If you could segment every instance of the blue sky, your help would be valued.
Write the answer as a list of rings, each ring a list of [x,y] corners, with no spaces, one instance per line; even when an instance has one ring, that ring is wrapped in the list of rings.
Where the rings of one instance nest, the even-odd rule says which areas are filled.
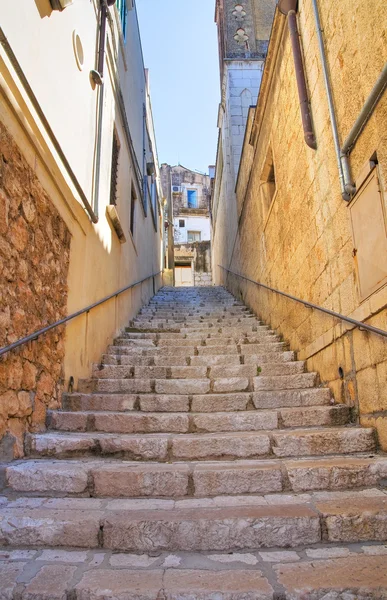
[[[166,162],[173,165],[179,163],[191,169],[208,172],[208,166],[215,163],[217,138],[217,115],[220,96],[217,37],[216,26],[214,22],[215,0],[136,0],[145,64],[150,71],[150,80],[152,104],[160,164]]]

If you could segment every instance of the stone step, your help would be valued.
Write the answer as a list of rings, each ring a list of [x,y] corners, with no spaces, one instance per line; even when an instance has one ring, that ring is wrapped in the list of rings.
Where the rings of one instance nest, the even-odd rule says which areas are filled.
[[[305,373],[293,375],[275,376],[261,376],[253,378],[237,376],[233,377],[210,379],[206,377],[198,378],[197,373],[204,373],[203,367],[172,367],[170,373],[174,373],[175,378],[166,379],[167,370],[160,367],[135,367],[135,369],[146,369],[145,373],[163,374],[165,378],[139,378],[129,377],[132,372],[130,367],[107,367],[107,371],[101,369],[101,373],[108,375],[111,370],[117,369],[116,373],[123,373],[128,375],[124,378],[98,378],[79,381],[78,388],[80,392],[129,393],[149,393],[154,392],[162,394],[204,394],[210,391],[226,393],[253,390],[258,391],[270,391],[314,388],[318,376],[314,373]],[[179,372],[183,374],[184,378],[178,377]],[[190,378],[190,372],[195,376]]]
[[[306,492],[323,490],[327,491],[350,490],[367,487],[376,487],[386,483],[387,471],[387,458],[373,457],[339,457],[292,460],[261,460],[202,463],[198,462],[182,463],[143,463],[102,460],[31,460],[16,462],[4,467],[4,492],[9,493],[15,492],[95,497],[128,498],[183,498],[194,497],[203,499],[202,506],[211,505],[209,498],[224,496],[222,501],[226,502],[226,496],[237,496],[242,503],[254,503],[255,495],[278,494],[277,502],[287,501],[290,493],[303,493],[303,501],[311,500]]]
[[[275,456],[279,458],[292,457],[326,456],[337,454],[351,454],[375,451],[375,436],[373,428],[351,428],[296,429],[289,431],[270,431],[225,433],[185,434],[164,433],[143,435],[127,434],[118,435],[103,432],[71,433],[56,432],[27,434],[25,442],[26,454],[33,457],[46,457],[69,458],[76,456],[108,456],[133,460],[186,461],[198,461],[268,458]]]
[[[113,433],[203,433],[272,430],[289,427],[322,426],[345,425],[349,420],[349,408],[343,405],[316,408],[253,411],[204,413],[170,412],[165,414],[158,412],[142,412],[138,411],[125,413],[112,411],[106,412],[80,412],[48,411],[47,418],[49,428],[58,431],[80,432],[95,431]]]
[[[302,407],[306,408],[314,406],[318,412],[319,406],[324,407],[331,404],[331,397],[329,389],[321,388],[322,389],[297,390],[274,392],[242,393],[224,393],[201,395],[135,394],[117,393],[113,394],[93,393],[64,393],[62,403],[64,411],[105,411],[122,412],[136,410],[147,412],[193,412],[202,413],[242,411],[260,409],[282,409],[284,423],[289,423],[300,413],[296,410]],[[306,410],[301,418],[309,425],[313,416],[313,412]],[[287,407],[296,409],[293,414]],[[321,414],[328,414],[323,410]]]
[[[207,367],[228,365],[233,366],[242,365],[240,364],[261,366],[261,374],[290,374],[295,367],[285,367],[284,370],[276,367],[277,363],[281,363],[294,362],[295,356],[293,352],[285,352],[254,355],[221,355],[199,356],[193,355],[189,356],[185,353],[181,355],[167,354],[157,352],[150,356],[144,356],[138,353],[122,354],[103,354],[101,364],[108,365],[153,366],[162,366],[166,367],[177,366],[203,366]],[[268,361],[271,366],[264,367]]]
[[[299,504],[296,496],[285,504],[258,504],[251,506],[238,506],[227,504],[220,508],[178,508],[173,501],[168,505],[168,509],[134,509],[130,500],[103,501],[96,499],[79,498],[51,499],[38,498],[34,506],[30,499],[30,505],[14,502],[0,508],[0,544],[8,548],[25,546],[34,548],[51,547],[96,548],[135,553],[171,551],[199,552],[243,550],[257,550],[261,548],[285,548],[316,544],[321,542],[348,543],[376,541],[385,541],[387,537],[387,494],[361,496],[353,492],[351,496],[333,499],[315,498],[310,502]]]
[[[318,545],[313,547],[278,551],[223,552],[201,553],[162,552],[157,556],[146,554],[115,553],[107,550],[74,550],[70,548],[49,548],[45,546],[33,550],[24,546],[19,549],[0,548],[0,577],[3,582],[3,594],[5,599],[52,600],[52,581],[55,581],[56,598],[79,600],[93,600],[100,598],[107,600],[149,600],[159,598],[160,589],[164,600],[274,600],[278,598],[293,600],[304,600],[308,598],[385,598],[387,594],[386,546],[380,543],[364,544],[360,546],[353,544]]]
[[[302,374],[305,368],[305,363],[301,361],[297,362],[291,362],[274,364],[266,363],[261,366],[236,364],[225,366],[213,366],[209,367],[203,366],[183,365],[177,366],[155,366],[109,365],[101,364],[93,366],[93,377],[100,379],[143,379],[147,378],[154,379],[192,379],[211,378],[209,379],[243,377],[252,378],[258,375],[265,376],[284,376]]]

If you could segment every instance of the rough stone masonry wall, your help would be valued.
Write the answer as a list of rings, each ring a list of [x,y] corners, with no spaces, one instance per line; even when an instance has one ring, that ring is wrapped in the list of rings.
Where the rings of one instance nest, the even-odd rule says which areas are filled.
[[[299,18],[312,111],[318,147],[314,152],[304,143],[291,47],[284,18],[277,13],[266,67],[274,75],[268,86],[264,76],[261,93],[265,90],[264,113],[256,114],[255,156],[251,170],[244,171],[238,185],[238,212],[241,216],[231,268],[265,284],[387,330],[387,286],[362,302],[359,296],[349,208],[341,196],[311,2],[301,0]],[[319,372],[323,383],[329,384],[338,402],[346,402],[358,413],[362,424],[376,426],[382,447],[387,451],[387,339],[355,329],[350,331],[332,318],[230,276],[226,286],[239,295],[272,327],[278,330],[302,359],[307,359],[307,369]],[[382,69],[387,53],[387,38],[385,34],[385,4],[383,0],[374,0],[370,11],[369,3],[359,0],[321,0],[319,4],[326,44],[341,140],[344,140]],[[366,161],[377,151],[381,186],[387,202],[387,94],[384,94],[352,153],[350,161],[355,180]],[[271,145],[275,166],[276,194],[268,214],[262,207],[260,177]],[[215,251],[220,263],[229,249],[216,247]],[[233,237],[225,242],[232,248],[235,241]],[[229,209],[220,205],[218,213]],[[279,50],[275,62],[276,46]]]
[[[0,347],[5,346],[66,315],[67,293],[67,277],[69,261],[70,235],[67,227],[4,126],[0,122]],[[0,358],[0,460],[23,456],[23,436],[27,430],[34,431],[45,428],[46,407],[59,407],[61,388],[64,329],[57,329],[35,341]]]

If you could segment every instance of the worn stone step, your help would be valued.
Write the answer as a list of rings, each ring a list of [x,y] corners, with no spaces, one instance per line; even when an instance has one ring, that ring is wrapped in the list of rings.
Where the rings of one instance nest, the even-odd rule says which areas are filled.
[[[233,365],[211,367],[209,375],[211,379],[219,378],[242,377],[252,377],[269,375],[284,376],[299,374],[303,373],[305,368],[305,362],[298,362],[270,363],[266,363],[261,366],[258,364],[231,366]]]
[[[14,492],[102,497],[123,498],[159,497],[174,498],[194,497],[204,499],[204,506],[207,498],[223,497],[222,502],[227,502],[226,496],[238,496],[240,503],[255,503],[255,496],[247,497],[249,495],[280,494],[271,498],[271,502],[289,501],[288,493],[303,493],[303,501],[311,500],[306,492],[325,490],[334,491],[379,486],[385,481],[387,473],[387,459],[378,457],[341,457],[294,460],[243,460],[206,463],[195,462],[185,463],[142,463],[102,460],[32,460],[17,462],[5,467],[5,492]]]
[[[302,374],[287,375],[261,376],[254,378],[254,391],[267,390],[285,390],[301,388],[302,389],[315,387],[317,380],[317,373],[300,373]]]
[[[227,346],[217,346],[215,351],[213,347],[199,346],[197,348],[197,352],[199,356],[207,356],[213,354],[219,355],[222,354],[241,354],[243,351],[243,355],[253,354],[255,355],[273,352],[277,353],[286,349],[286,344],[282,342],[263,342],[260,344],[245,344],[241,346],[231,344]]]
[[[270,430],[285,427],[342,425],[348,423],[349,413],[349,408],[343,405],[321,408],[271,410],[239,412],[191,413],[171,412],[164,414],[157,412],[129,412],[125,413],[112,411],[106,412],[82,412],[48,411],[48,422],[50,429],[61,431],[79,432],[94,431],[117,433],[167,433],[208,432],[249,431]]]
[[[332,398],[331,391],[327,388],[311,388],[307,389],[299,389],[268,391],[261,391],[252,393],[251,398],[253,403],[256,408],[293,407],[302,406],[314,406],[330,404],[334,402]]]
[[[95,365],[93,371],[93,376],[99,379],[152,379],[180,379],[184,378],[191,379],[199,379],[207,377],[207,368],[183,365],[170,367],[164,366],[131,366],[123,365],[119,366],[109,365]],[[256,369],[254,374],[256,376]]]
[[[364,452],[374,452],[376,449],[376,442],[374,429],[370,428],[350,427],[345,428],[317,429],[299,429],[283,432],[272,432],[273,446],[273,452],[278,457],[327,455],[334,454],[350,454]]]
[[[297,503],[297,496],[287,504],[266,504],[250,506],[225,505],[221,508],[177,508],[173,502],[166,509],[152,509],[134,510],[131,501],[117,500],[106,503],[100,500],[75,498],[45,500],[37,498],[36,508],[4,506],[0,508],[0,544],[10,547],[52,547],[97,548],[136,553],[170,551],[202,552],[207,551],[257,550],[261,548],[280,548],[325,543],[385,541],[387,537],[387,495],[367,496],[354,493],[338,499],[315,498],[303,504]]]
[[[117,435],[103,432],[73,433],[52,432],[48,433],[26,434],[26,453],[31,456],[54,457],[65,458],[75,456],[112,456],[134,460],[158,460],[162,462],[170,460],[205,460],[250,459],[274,456],[279,457],[300,457],[375,452],[375,436],[373,428],[334,428],[296,429],[289,431],[272,431],[194,434],[161,434],[133,435],[125,434]]]

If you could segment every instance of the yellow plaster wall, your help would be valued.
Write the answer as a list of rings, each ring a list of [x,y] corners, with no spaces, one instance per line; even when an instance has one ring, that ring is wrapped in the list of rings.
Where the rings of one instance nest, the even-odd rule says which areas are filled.
[[[225,239],[229,249],[235,242],[224,235],[214,238],[214,252],[218,262],[263,283],[301,298],[387,330],[387,287],[383,288],[361,303],[359,295],[348,204],[342,200],[311,2],[302,0],[299,4],[299,24],[318,150],[313,152],[304,143],[292,53],[285,18],[277,13],[254,125],[256,133],[253,164],[247,179],[244,167],[252,160],[246,150],[242,158],[242,177],[237,188],[238,212],[241,216],[232,260],[227,265]],[[349,403],[360,415],[361,423],[376,425],[382,447],[387,450],[387,340],[372,334],[348,328],[329,317],[231,276],[226,279],[224,272],[216,269],[216,278],[242,297],[266,322],[279,331],[307,364],[307,369],[319,371],[322,383],[330,385],[337,402]],[[373,0],[372,7],[362,0],[319,0],[341,142],[346,137],[382,69],[387,57],[387,17],[384,0]],[[351,155],[350,162],[354,180],[375,151],[378,155],[380,180],[387,210],[387,94],[384,94]],[[274,155],[277,191],[268,216],[263,215],[260,196],[260,175],[270,144]],[[228,211],[227,202],[218,208],[218,214]],[[339,378],[338,367],[344,370],[344,379]]]

